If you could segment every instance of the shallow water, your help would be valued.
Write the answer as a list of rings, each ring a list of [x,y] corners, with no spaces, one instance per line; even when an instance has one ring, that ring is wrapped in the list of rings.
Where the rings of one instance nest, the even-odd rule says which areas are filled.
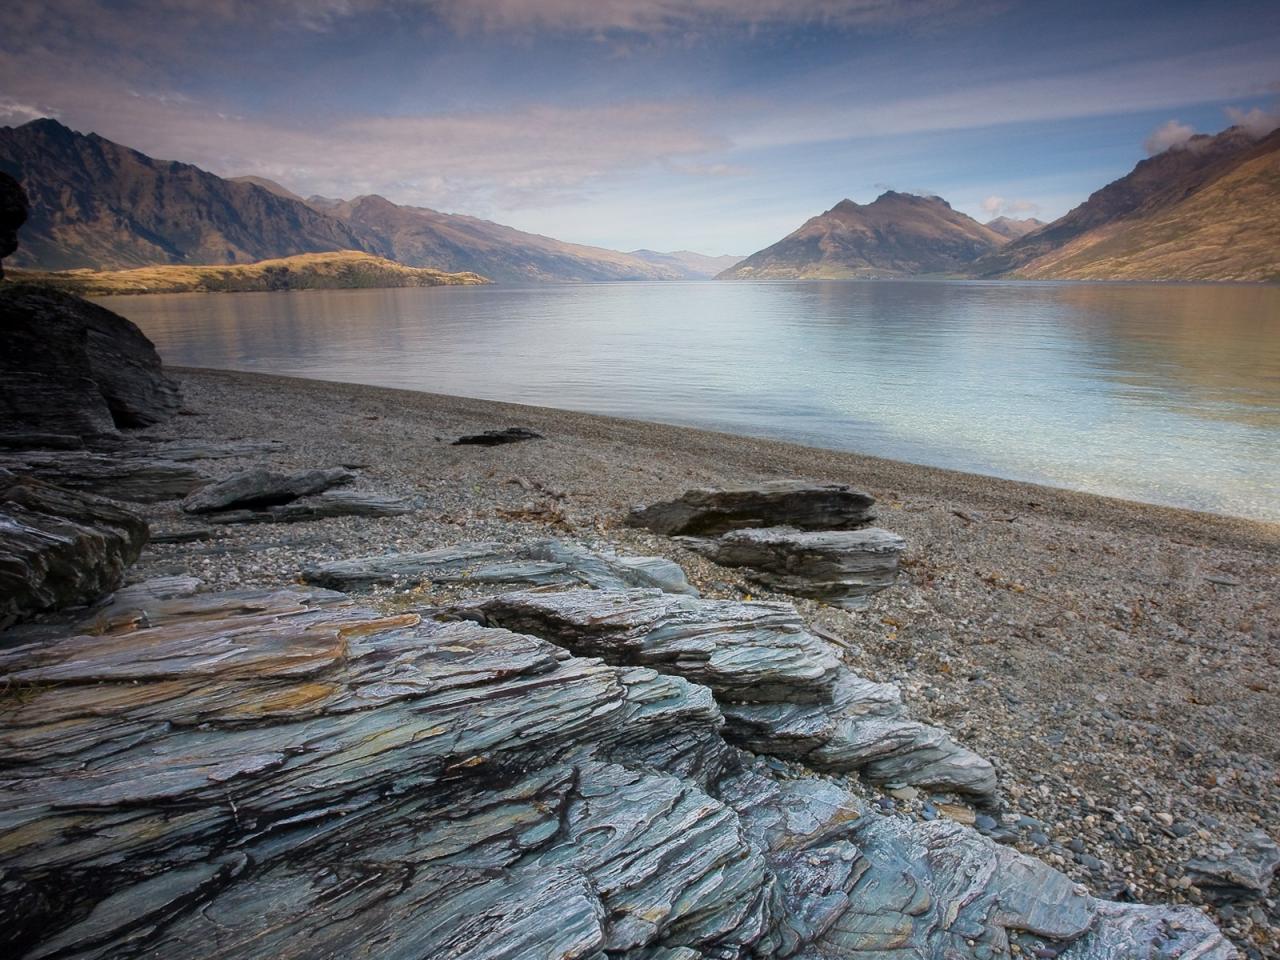
[[[744,284],[706,282],[464,287],[102,298],[101,302],[136,321],[155,342],[166,362],[414,389],[715,428],[1147,501],[1280,521],[1280,286],[878,281]]]

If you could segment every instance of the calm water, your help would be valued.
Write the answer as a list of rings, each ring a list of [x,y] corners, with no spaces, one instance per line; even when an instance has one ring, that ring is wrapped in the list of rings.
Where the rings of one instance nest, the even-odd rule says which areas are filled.
[[[1154,502],[1280,521],[1280,287],[1146,284],[882,282],[785,284],[657,283],[126,297],[102,301],[139,323],[169,363],[256,371],[489,398],[749,433]]]

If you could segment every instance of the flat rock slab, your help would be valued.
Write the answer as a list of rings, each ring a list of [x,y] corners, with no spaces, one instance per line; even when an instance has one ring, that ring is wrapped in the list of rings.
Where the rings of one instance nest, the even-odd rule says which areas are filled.
[[[719,736],[721,717],[706,689],[678,678],[573,656],[545,641],[479,625],[380,615],[329,591],[289,589],[190,595],[191,582],[178,578],[130,588],[68,635],[0,651],[4,722],[0,735],[6,767],[0,786],[0,925],[14,957],[300,960],[318,957],[593,960],[606,956],[652,960],[931,957],[973,960],[1007,954],[1012,941],[1028,956],[1227,959],[1234,950],[1197,910],[1099,903],[1054,870],[958,826],[876,816],[837,783],[814,777],[781,780]]]
[[[367,491],[342,489],[326,491],[316,495],[303,497],[286,504],[269,506],[259,510],[234,510],[208,514],[207,521],[217,524],[259,523],[289,523],[347,516],[378,518],[406,515],[419,509],[419,503],[414,499],[394,497]]]
[[[687,546],[722,565],[749,568],[749,579],[772,589],[850,609],[864,607],[869,596],[892,585],[897,576],[900,557],[906,545],[902,537],[878,528],[830,531],[803,531],[785,527],[735,530],[714,538],[681,538]]]
[[[632,526],[643,527],[664,535],[713,536],[737,529],[783,526],[809,530],[850,529],[862,526],[871,521],[874,498],[841,484],[817,484],[801,481],[776,481],[728,489],[691,489],[675,500],[634,508],[626,521]]]
[[[896,687],[863,679],[844,667],[830,645],[808,632],[797,611],[790,604],[709,600],[666,596],[654,590],[523,592],[480,599],[453,607],[451,613],[491,625],[539,636],[584,656],[600,656],[610,663],[646,665],[710,687],[726,719],[726,737],[754,752],[799,759],[818,769],[862,774],[874,782],[905,782],[920,786],[962,792],[987,802],[994,798],[998,784],[992,763],[951,740],[944,731],[910,719]]]
[[[183,501],[182,508],[185,512],[202,514],[235,509],[260,508],[286,504],[305,496],[320,493],[333,487],[348,483],[355,479],[354,474],[340,467],[286,474],[259,467],[239,472],[210,484],[194,492]]]
[[[1265,897],[1280,866],[1280,848],[1265,831],[1256,830],[1243,837],[1240,842],[1209,855],[1192,859],[1186,865],[1187,874],[1206,896],[1218,902],[1232,902],[1242,900],[1254,900]]]
[[[696,595],[697,591],[688,582],[681,567],[665,558],[620,556],[607,551],[595,551],[574,543],[550,539],[521,544],[467,543],[426,552],[389,554],[329,562],[304,571],[301,578],[308,583],[344,591],[365,590],[378,586],[410,586],[431,583],[456,583],[568,587],[585,586],[600,589],[623,589],[631,587],[653,587],[669,593]]]
[[[136,560],[147,540],[148,528],[144,519],[103,498],[62,489],[30,478],[0,478],[0,627],[65,607],[85,604],[118,587],[127,566]]]
[[[83,452],[62,452],[44,450],[0,454],[0,466],[65,487],[119,500],[137,503],[154,503],[180,499],[209,483],[210,477],[198,469],[183,463],[153,457]]]
[[[452,445],[464,445],[495,446],[537,439],[543,439],[543,435],[530,429],[519,427],[510,427],[500,430],[493,430],[473,435],[465,435],[454,441]]]

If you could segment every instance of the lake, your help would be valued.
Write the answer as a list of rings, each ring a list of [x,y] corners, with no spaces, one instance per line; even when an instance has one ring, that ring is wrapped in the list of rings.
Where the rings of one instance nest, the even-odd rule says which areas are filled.
[[[1153,502],[1280,521],[1280,286],[877,281],[785,283],[634,283],[103,297],[100,302],[134,320],[155,342],[165,362],[438,392],[719,429]]]

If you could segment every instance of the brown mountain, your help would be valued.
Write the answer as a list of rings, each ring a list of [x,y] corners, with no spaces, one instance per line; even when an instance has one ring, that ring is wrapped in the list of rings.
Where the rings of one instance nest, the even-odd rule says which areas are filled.
[[[31,201],[30,218],[23,230],[21,247],[10,263],[18,267],[115,269],[166,263],[239,263],[310,252],[363,248],[363,243],[346,225],[297,201],[277,195],[255,184],[231,182],[187,164],[157,160],[93,134],[81,135],[53,120],[42,118],[17,127],[0,127],[0,168],[22,182]]]
[[[986,222],[985,226],[1009,240],[1018,239],[1047,225],[1045,221],[1034,218],[1017,219],[1001,216]]]
[[[756,253],[718,276],[722,279],[833,279],[898,277],[959,272],[970,261],[1007,243],[1006,238],[971,218],[952,209],[943,199],[888,191],[869,204],[860,205],[847,199],[812,219],[784,239]]]
[[[1233,127],[1215,136],[1197,135],[1185,143],[1139,162],[1130,173],[1095,192],[1086,201],[1046,227],[1015,241],[975,262],[970,269],[976,276],[1021,275],[1028,271],[1036,272],[1035,261],[1078,242],[1088,244],[1083,238],[1091,232],[1105,228],[1109,234],[1119,221],[1145,219],[1166,211],[1242,163],[1258,145],[1256,138],[1241,128]]]
[[[470,216],[443,213],[427,208],[399,205],[374,194],[342,202],[313,196],[309,201],[319,210],[337,218],[359,235],[373,252],[411,266],[428,266],[445,271],[472,271],[499,282],[560,281],[657,280],[681,279],[681,273],[669,267],[650,263],[627,253],[560,241]]]

